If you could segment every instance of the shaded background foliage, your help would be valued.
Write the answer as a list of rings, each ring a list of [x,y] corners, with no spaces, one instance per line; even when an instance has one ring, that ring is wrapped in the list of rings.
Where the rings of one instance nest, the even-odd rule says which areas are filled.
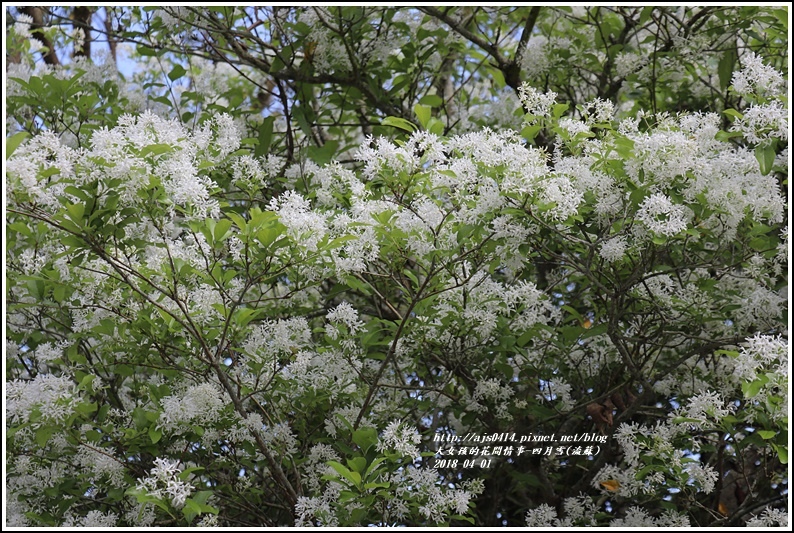
[[[8,446],[13,475],[20,479],[35,470],[17,461],[21,456],[45,470],[58,460],[80,475],[62,475],[28,511],[29,524],[60,524],[101,510],[128,522],[149,512],[155,525],[174,525],[217,514],[223,525],[281,525],[303,520],[296,504],[337,480],[352,511],[326,510],[344,524],[391,523],[524,524],[527,511],[545,503],[563,515],[565,498],[592,493],[600,522],[630,514],[629,506],[641,504],[656,518],[669,508],[686,515],[693,525],[739,525],[768,505],[784,506],[786,421],[736,415],[700,432],[698,460],[721,473],[712,492],[695,483],[676,493],[626,496],[594,485],[601,467],[623,460],[614,431],[624,422],[654,425],[706,385],[719,390],[721,357],[736,356],[748,336],[786,333],[787,304],[771,298],[778,315],[743,319],[740,288],[714,288],[759,253],[771,264],[781,241],[782,221],[747,217],[730,237],[715,231],[678,239],[655,238],[639,245],[624,263],[608,264],[596,252],[611,233],[628,232],[618,216],[599,226],[591,209],[555,222],[543,217],[555,207],[516,203],[509,215],[525,218],[534,230],[513,253],[527,258],[515,276],[493,259],[498,242],[486,232],[494,216],[456,227],[458,250],[448,256],[419,257],[382,211],[376,230],[381,249],[364,272],[321,277],[322,262],[355,256],[344,230],[308,247],[305,235],[291,235],[275,214],[292,190],[323,206],[350,212],[357,194],[346,171],[368,174],[367,194],[412,209],[434,183],[419,171],[407,177],[390,161],[370,175],[355,151],[380,137],[406,143],[407,133],[420,128],[443,138],[482,130],[515,131],[554,162],[583,153],[582,136],[559,143],[564,117],[588,121],[596,98],[614,104],[615,122],[647,112],[639,132],[654,132],[657,113],[718,112],[723,142],[755,151],[764,176],[772,176],[785,195],[785,142],[751,142],[730,132],[734,120],[756,102],[731,88],[732,76],[753,52],[787,77],[788,13],[783,8],[746,7],[385,7],[297,8],[280,7],[68,8],[26,6],[7,9],[7,132],[53,133],[66,146],[89,150],[94,133],[117,125],[125,113],[149,112],[183,123],[182,138],[137,147],[136,155],[153,169],[189,136],[207,128],[210,146],[199,149],[202,174],[216,186],[204,213],[169,206],[164,180],[131,192],[145,213],[125,206],[124,179],[112,176],[73,184],[60,211],[18,195],[8,218],[7,285],[8,379],[27,381],[65,375],[82,391],[65,423],[67,457],[47,457],[48,441],[63,430],[58,424],[12,420]],[[599,434],[611,436],[599,456],[574,458],[554,468],[542,457],[501,458],[490,469],[442,470],[438,474],[459,487],[470,477],[485,480],[476,504],[434,520],[420,510],[432,496],[418,495],[403,519],[385,508],[406,469],[403,455],[375,447],[390,415],[418,428],[427,447],[435,432]],[[511,330],[522,303],[500,315],[495,334],[479,339],[470,332],[478,318],[461,312],[442,323],[448,336],[435,338],[410,319],[433,314],[449,279],[464,288],[477,271],[513,290],[530,282],[552,303],[541,321],[519,332]],[[356,371],[289,393],[299,355],[310,345],[299,333],[267,362],[256,361],[244,346],[257,327],[262,334],[301,316],[330,362]],[[183,258],[170,257],[165,271],[127,268],[123,254],[146,246],[130,227],[150,223],[166,243],[170,217],[194,240]],[[183,506],[124,490],[152,472],[163,453],[198,468],[179,479],[203,487]],[[662,275],[693,283],[708,296],[701,307],[663,291],[636,293],[635,286]],[[525,82],[543,92],[555,92],[558,105],[546,119],[533,119],[521,89]],[[603,160],[607,172],[625,173],[616,161],[640,156],[605,123],[597,136],[619,152]],[[216,317],[187,293],[195,276],[222,295]],[[119,463],[113,474],[86,474],[85,448]],[[256,156],[267,178],[256,187],[230,158]],[[327,315],[347,301],[364,323],[331,321],[338,334],[328,333]],[[224,153],[224,112],[242,132],[241,144]],[[774,295],[786,291],[785,267],[769,270],[765,286]],[[60,268],[97,276],[90,290],[65,280]],[[251,413],[268,428],[245,438],[226,436],[244,430]],[[558,375],[571,385],[569,405],[554,404],[564,395],[549,388]],[[175,391],[184,380],[182,403],[195,396],[206,410],[187,414]],[[434,167],[430,145],[408,144],[424,166]],[[169,406],[191,423],[174,432],[166,429]],[[483,175],[500,182],[507,170],[478,162]],[[336,161],[330,172],[343,185],[322,187],[323,165]],[[689,384],[687,393],[653,387],[666,379]],[[13,33],[12,26],[24,14],[31,22],[29,35]],[[636,209],[654,189],[635,188],[630,204]],[[417,351],[398,356],[399,338],[421,344]],[[55,227],[63,253],[44,254]],[[311,473],[330,460],[340,460],[324,480]],[[242,259],[228,245],[232,235],[246,244]],[[240,367],[270,381],[248,384]],[[352,337],[362,344],[363,356],[343,343]],[[155,137],[171,125],[150,119]],[[676,445],[692,445],[692,435],[676,435]],[[486,383],[500,383],[511,392],[488,391]],[[200,389],[206,380],[217,384],[221,392]],[[334,452],[309,454],[320,443]],[[458,197],[455,210],[474,208]],[[544,364],[528,364],[535,352]]]

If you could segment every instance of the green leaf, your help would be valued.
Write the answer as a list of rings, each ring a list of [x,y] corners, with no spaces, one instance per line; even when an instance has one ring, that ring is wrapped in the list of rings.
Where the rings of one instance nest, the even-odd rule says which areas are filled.
[[[190,523],[195,517],[201,513],[201,506],[188,497],[185,501],[185,505],[182,509],[183,514],[187,522]]]
[[[197,467],[190,467],[183,470],[179,475],[179,479],[182,481],[187,481],[192,474],[199,474],[204,472],[205,468],[196,466]]]
[[[148,145],[142,148],[140,152],[141,157],[144,157],[150,154],[155,155],[160,155],[174,151],[171,145],[163,143],[154,144]]]
[[[419,101],[419,103],[426,106],[435,107],[439,107],[443,105],[443,100],[440,96],[433,94],[429,94],[422,97]]]
[[[639,25],[642,26],[649,20],[655,8],[654,6],[647,6],[642,9],[639,20]]]
[[[334,469],[338,473],[343,477],[352,483],[356,486],[360,485],[361,481],[361,475],[357,472],[353,472],[343,465],[335,461],[329,461],[325,463]]]
[[[701,421],[698,419],[686,417],[679,416],[674,418],[673,418],[672,422],[675,424],[688,423],[697,423]]]
[[[736,49],[733,46],[723,53],[718,65],[718,72],[721,91],[725,91],[729,85],[732,78],[732,76],[737,57]]]
[[[579,311],[572,307],[568,305],[562,305],[561,309],[566,311],[575,317],[579,322],[583,322],[582,316],[579,312]]]
[[[536,124],[537,125],[528,125],[524,127],[521,131],[521,136],[529,142],[532,142],[537,135],[541,129],[541,126]]]
[[[723,115],[724,114],[735,119],[742,119],[744,115],[734,109],[727,109],[723,111]]]
[[[35,434],[35,439],[38,446],[42,448],[46,447],[52,435],[60,429],[56,426],[45,426],[38,429]]]
[[[372,473],[376,471],[379,465],[387,459],[384,457],[378,457],[370,464],[365,473],[365,477],[368,478]],[[389,483],[384,483],[384,488],[388,487]]]
[[[777,452],[781,464],[788,464],[788,454],[787,447],[771,443],[772,448]]]
[[[266,155],[270,147],[272,140],[275,117],[273,116],[269,116],[264,119],[258,130],[258,139],[259,143],[254,150],[254,157],[260,157]]]
[[[751,382],[746,382],[742,383],[742,390],[745,398],[752,398],[756,396],[767,382],[768,382],[768,378],[765,376],[760,376],[759,378]]]
[[[88,374],[83,377],[80,382],[78,386],[78,390],[87,390],[91,391],[92,389],[91,385],[96,376],[92,375],[93,374]]]
[[[567,111],[569,107],[569,103],[559,103],[552,106],[552,114],[553,118],[558,119]]]
[[[6,160],[8,160],[23,141],[30,137],[29,133],[23,131],[15,134],[7,138],[6,143]]]
[[[774,162],[776,154],[775,151],[774,146],[770,144],[756,146],[754,152],[755,156],[759,163],[760,169],[762,175],[767,175],[771,172]]]
[[[204,506],[209,499],[214,493],[213,491],[200,491],[195,494],[192,498],[194,501],[203,506]]]
[[[525,347],[535,335],[532,330],[524,332],[521,336],[519,336],[516,342],[519,347]]]
[[[465,521],[471,524],[471,525],[475,525],[475,521],[473,517],[460,515],[451,515],[449,520],[454,520]]]
[[[760,252],[775,248],[774,239],[767,236],[762,236],[751,239],[748,244],[754,250]]]
[[[405,119],[398,117],[390,116],[384,118],[381,122],[382,125],[395,127],[411,133],[417,129],[416,125],[409,121]]]
[[[142,44],[138,44],[136,50],[139,55],[144,56],[156,56],[158,51],[148,46]]]
[[[373,428],[360,428],[353,432],[352,439],[355,444],[359,446],[363,453],[367,452],[369,448],[377,444],[378,440],[377,431]]]
[[[759,430],[758,433],[761,438],[765,440],[768,440],[773,438],[777,435],[777,431],[765,430]]]
[[[171,81],[175,81],[180,78],[186,74],[185,68],[177,64],[172,69],[169,73],[168,76]]]
[[[414,111],[418,119],[421,126],[426,129],[429,120],[431,116],[431,107],[419,104],[414,105]]]
[[[161,440],[162,436],[162,431],[158,430],[155,425],[152,425],[149,430],[148,434],[152,443],[152,444],[156,444]]]
[[[728,132],[721,130],[715,135],[715,139],[722,142],[725,142],[733,138],[740,137],[744,134],[738,131]]]
[[[347,463],[353,472],[363,473],[367,465],[366,457],[360,457],[360,456],[352,459],[348,459]]]
[[[67,206],[67,211],[71,220],[77,225],[81,225],[85,210],[85,205],[81,203],[78,203]]]
[[[246,234],[246,228],[247,224],[244,218],[239,214],[229,210],[226,214],[234,223],[239,229],[241,234]]]
[[[426,127],[427,131],[433,134],[438,136],[442,136],[444,132],[444,123],[436,117],[431,117],[428,122]]]
[[[217,221],[217,222],[213,230],[213,235],[215,242],[221,242],[227,235],[232,224],[232,221],[229,219],[221,219]]]
[[[324,165],[332,161],[338,150],[339,142],[335,140],[328,140],[322,147],[314,146],[310,146],[307,151],[309,158],[319,165]]]
[[[235,312],[233,318],[234,322],[241,327],[247,326],[259,313],[261,309],[245,308],[238,308]]]
[[[503,71],[497,67],[491,66],[486,66],[486,70],[491,77],[496,87],[496,88],[500,89],[506,86],[506,82]]]

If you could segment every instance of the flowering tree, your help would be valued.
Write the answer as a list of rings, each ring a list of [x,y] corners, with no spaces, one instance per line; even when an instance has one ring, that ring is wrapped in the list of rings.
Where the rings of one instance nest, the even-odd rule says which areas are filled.
[[[143,526],[410,525],[652,526],[787,525],[788,359],[787,317],[788,13],[783,7],[501,8],[67,8],[11,7],[7,16],[6,301],[7,525]]]

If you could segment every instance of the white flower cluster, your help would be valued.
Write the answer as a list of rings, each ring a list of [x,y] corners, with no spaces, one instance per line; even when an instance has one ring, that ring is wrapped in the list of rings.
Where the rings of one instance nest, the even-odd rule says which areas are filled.
[[[503,385],[496,377],[478,381],[468,406],[475,411],[482,412],[488,408],[480,402],[489,402],[495,405],[496,414],[500,417],[509,417],[508,406],[508,401],[514,394],[513,389],[508,385]]]
[[[621,77],[625,77],[637,71],[648,63],[649,59],[648,56],[634,52],[620,52],[615,59],[615,65],[616,73]]]
[[[545,36],[537,35],[529,39],[521,55],[520,62],[521,69],[529,79],[536,78],[544,74],[551,67],[551,60],[548,49],[548,40]]]
[[[54,345],[49,342],[37,346],[33,353],[38,361],[48,363],[63,357],[65,348],[68,346],[68,342],[63,341]]]
[[[170,6],[157,9],[153,12],[153,17],[160,19],[163,24],[172,30],[175,30],[179,28],[183,21],[192,19],[190,11],[186,7],[176,6]]]
[[[178,121],[165,119],[147,111],[138,116],[122,115],[114,128],[97,130],[92,136],[90,150],[64,147],[52,133],[44,133],[33,138],[9,160],[7,170],[13,190],[23,191],[43,204],[54,208],[59,205],[58,197],[71,197],[63,191],[70,184],[80,184],[95,180],[121,180],[120,192],[125,203],[134,204],[141,201],[137,193],[148,186],[156,176],[173,204],[189,207],[192,217],[218,216],[220,204],[210,195],[216,186],[206,172],[199,170],[199,158],[218,163],[240,145],[240,132],[229,115],[216,115],[196,132],[190,133]],[[47,171],[51,169],[57,171],[53,177]]]
[[[718,472],[713,467],[696,462],[694,462],[685,464],[684,469],[685,473],[690,477],[691,482],[706,494],[711,493],[714,489],[719,476]]]
[[[339,524],[338,519],[331,509],[331,503],[338,495],[338,490],[329,495],[327,490],[322,497],[312,497],[300,496],[295,507],[295,527],[338,527]],[[337,486],[332,484],[331,487]]]
[[[202,517],[196,525],[196,527],[215,528],[220,527],[219,518],[217,514],[206,513]]]
[[[608,263],[619,261],[624,257],[628,246],[625,236],[620,235],[613,237],[603,243],[599,251],[600,256]]]
[[[58,377],[52,374],[38,373],[34,379],[26,381],[20,380],[13,380],[6,383],[6,417],[10,422],[18,425],[29,421],[36,410],[41,414],[41,418],[32,423],[33,427],[38,427],[44,423],[57,423],[65,421],[73,412],[79,400],[75,384],[73,380],[65,376]]]
[[[378,451],[393,450],[403,456],[407,456],[413,459],[419,456],[419,450],[416,445],[421,444],[421,436],[418,432],[415,427],[405,425],[400,421],[395,420],[389,423],[379,439],[377,446]]]
[[[781,291],[772,290],[764,285],[767,280],[760,281],[732,273],[732,275],[725,276],[717,283],[717,289],[730,304],[737,306],[730,316],[731,320],[736,324],[742,327],[755,326],[768,330],[788,305],[788,301],[785,290]]]
[[[784,528],[789,527],[789,514],[786,510],[767,507],[760,515],[754,516],[749,520],[747,521],[746,526],[749,528],[766,528],[777,527]]]
[[[310,347],[311,341],[311,332],[307,320],[301,316],[287,319],[269,320],[255,327],[251,332],[243,345],[244,352],[249,355],[256,361],[269,361],[281,354],[291,354]]]
[[[542,182],[542,191],[539,198],[545,203],[553,204],[553,207],[548,211],[547,216],[553,220],[558,221],[564,221],[569,217],[576,214],[580,205],[584,198],[583,192],[577,189],[571,181],[571,180],[563,176],[557,176]]]
[[[281,422],[271,425],[266,425],[260,428],[262,436],[269,449],[273,450],[280,455],[286,456],[290,456],[296,453],[298,449],[298,442],[289,424],[285,422]]]
[[[74,177],[76,163],[81,156],[80,152],[63,145],[54,132],[46,131],[32,138],[6,162],[6,174],[8,181],[7,195],[18,191],[28,196],[34,201],[44,206],[55,208],[60,204],[59,198],[66,197],[66,180]],[[42,171],[48,171],[55,174],[48,179],[42,177]]]
[[[746,345],[742,347],[739,355],[734,361],[734,373],[742,382],[753,382],[760,378],[764,378],[761,388],[753,398],[754,402],[764,402],[771,396],[779,397],[783,400],[774,408],[768,403],[772,420],[780,421],[786,420],[788,411],[788,395],[789,385],[788,381],[789,347],[788,339],[777,336],[764,335],[759,333],[748,339]]]
[[[26,39],[30,37],[30,30],[33,23],[33,19],[28,15],[23,13],[16,16],[16,20],[12,26],[13,30],[18,36]]]
[[[680,205],[674,204],[666,195],[657,193],[648,197],[640,204],[637,219],[641,222],[654,234],[671,237],[687,229],[686,215],[684,208]]]
[[[454,131],[461,133],[476,131],[480,131],[484,125],[495,130],[511,129],[520,130],[523,120],[517,113],[521,106],[520,102],[514,90],[509,87],[505,87],[494,97],[492,93],[493,89],[490,80],[480,80],[473,84],[466,100],[460,99],[452,99],[448,105],[448,113],[450,117],[459,117],[458,124]]]
[[[523,281],[506,284],[493,279],[482,272],[477,272],[462,286],[453,288],[441,294],[437,304],[433,310],[438,320],[442,320],[445,316],[458,317],[464,321],[460,326],[476,333],[483,339],[489,338],[496,328],[500,317],[510,317],[514,331],[524,331],[537,324],[545,324],[554,320],[559,314],[545,294],[531,282]],[[425,331],[424,334],[435,340],[445,340],[455,330],[435,327],[433,331]],[[450,279],[450,285],[455,283]]]
[[[636,528],[640,527],[647,528],[658,528],[662,527],[671,528],[678,528],[691,527],[688,516],[678,514],[671,510],[667,510],[661,515],[657,517],[649,515],[647,511],[637,506],[631,506],[626,513],[625,517],[613,519],[610,523],[610,527],[630,528]]]
[[[271,200],[269,209],[279,214],[279,219],[287,228],[288,234],[295,242],[299,242],[302,248],[309,252],[316,252],[319,244],[328,232],[326,217],[312,208],[310,202],[300,194],[294,191],[287,191],[282,195]]]
[[[773,101],[766,104],[754,105],[745,110],[742,117],[737,119],[731,127],[731,131],[738,131],[742,133],[747,141],[756,144],[763,143],[771,139],[778,139],[787,143],[789,130],[788,109],[779,101]]]
[[[332,29],[337,17],[325,7],[308,7],[298,16],[298,21],[309,26],[311,30],[306,39],[315,44],[304,53],[304,61],[310,62],[318,72],[323,73],[337,72],[342,73],[349,72],[352,68],[351,60],[344,45],[344,40],[339,38],[339,34]]]
[[[718,424],[721,419],[735,411],[735,405],[730,402],[726,403],[718,392],[710,391],[705,391],[688,399],[687,405],[678,412],[671,414],[674,416],[684,416],[684,417],[697,420],[700,427],[712,427],[716,424]]]
[[[608,464],[601,468],[592,480],[591,485],[603,494],[615,495],[629,498],[633,497],[642,492],[648,491],[648,487],[640,480],[636,479],[637,468],[633,466],[624,467]]]
[[[571,385],[567,383],[561,377],[546,381],[546,380],[541,381],[540,392],[536,397],[539,401],[559,402],[558,409],[562,411],[570,411],[574,406],[575,402],[571,395]]]
[[[598,511],[596,504],[589,498],[584,495],[566,498],[563,504],[567,517],[558,519],[557,510],[546,504],[541,504],[537,508],[528,510],[525,518],[527,527],[559,527],[596,526],[595,516]],[[623,518],[616,518],[610,521],[610,527],[690,527],[689,518],[669,510],[657,517],[650,516],[645,510],[632,505],[628,510]]]
[[[785,94],[787,85],[785,79],[781,73],[773,68],[764,64],[761,56],[751,52],[740,59],[743,64],[743,68],[739,71],[734,73],[732,79],[732,84],[735,91],[739,94],[744,96],[751,95],[764,95],[773,97]]]
[[[354,350],[348,351],[348,348],[354,348],[354,341],[349,338],[344,338],[341,343],[346,350],[328,350],[321,353],[309,350],[301,350],[294,355],[294,360],[287,365],[282,372],[282,378],[290,380],[292,387],[291,394],[298,396],[310,388],[328,394],[330,398],[334,399],[341,394],[351,394],[355,392],[358,373],[361,369],[361,362],[356,358],[351,358],[351,353],[357,355]]]
[[[219,417],[225,405],[223,396],[217,388],[210,383],[202,383],[197,385],[189,387],[183,394],[167,396],[161,399],[162,409],[157,426],[168,432],[176,432],[181,424],[188,424],[197,420],[203,424],[212,425]]]
[[[113,454],[113,450],[109,448],[98,449],[84,445],[79,450],[75,457],[75,462],[79,464],[87,471],[91,471],[96,479],[106,476],[111,484],[115,487],[124,487],[125,483],[124,476],[126,469],[123,461],[116,458]],[[86,426],[88,429],[92,426]]]
[[[624,460],[633,468],[641,468],[641,456],[654,457],[671,465],[679,465],[681,453],[673,448],[672,442],[675,437],[686,432],[686,428],[681,425],[671,424],[667,422],[660,422],[653,426],[641,425],[633,423],[622,423],[614,433],[624,453]]]
[[[736,360],[735,370],[743,380],[752,381],[756,379],[761,372],[770,372],[786,376],[788,372],[789,346],[787,339],[758,333],[747,339],[746,346],[742,347],[740,355]]]
[[[410,500],[423,502],[418,510],[429,520],[435,523],[443,522],[449,514],[463,515],[467,512],[469,503],[473,497],[481,493],[484,488],[484,483],[479,479],[465,481],[457,487],[442,485],[439,481],[439,474],[435,469],[423,468],[417,468],[410,466],[401,471],[395,472],[391,479],[393,485],[397,487],[397,497],[402,498],[411,492]]]
[[[553,508],[549,505],[544,503],[535,508],[527,511],[525,519],[527,527],[534,528],[556,527],[559,522],[556,509]]]
[[[88,512],[85,516],[74,516],[71,512],[67,512],[60,527],[81,528],[109,528],[116,527],[119,517],[111,511],[104,515],[101,511],[93,510]]]
[[[615,110],[612,101],[596,98],[586,103],[585,108],[587,112],[586,118],[588,124],[593,122],[598,123],[610,123],[614,117]]]
[[[341,458],[331,446],[326,444],[315,444],[308,453],[307,460],[307,467],[306,469],[307,475],[304,479],[306,484],[310,491],[317,492],[321,489],[321,477],[326,474],[333,475],[335,470],[326,464],[327,461],[340,461]]]
[[[537,89],[524,82],[519,88],[519,99],[529,113],[538,117],[549,117],[552,105],[556,102],[557,93],[551,92],[542,93]]]
[[[683,195],[685,203],[696,202],[719,211],[700,223],[702,227],[723,235],[724,239],[732,239],[740,222],[748,215],[760,220],[766,219],[774,223],[783,222],[786,204],[774,175],[760,175],[758,163],[752,151],[744,148],[737,149],[729,143],[717,141],[714,137],[719,130],[719,116],[712,114],[682,115],[676,118],[664,114],[655,116],[656,126],[643,132],[635,131],[633,127],[622,128],[624,133],[634,144],[634,155],[623,163],[627,173],[636,186],[649,191],[643,219],[661,235],[673,235],[685,228],[690,212],[682,212],[684,203],[672,200],[673,193]]]
[[[357,310],[348,302],[342,302],[328,313],[326,317],[329,323],[326,326],[326,333],[330,338],[337,339],[339,335],[338,325],[342,325],[346,326],[349,335],[353,335],[361,329],[364,324],[359,318]]]
[[[179,461],[172,460],[165,458],[156,458],[152,469],[149,476],[138,479],[137,490],[145,492],[150,495],[160,499],[168,498],[172,505],[178,509],[184,506],[186,500],[194,489],[190,483],[179,479],[181,471],[179,467]]]

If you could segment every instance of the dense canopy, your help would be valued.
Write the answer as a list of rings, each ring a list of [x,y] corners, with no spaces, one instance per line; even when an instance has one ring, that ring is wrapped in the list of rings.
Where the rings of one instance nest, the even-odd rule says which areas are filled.
[[[687,526],[788,525],[788,9],[774,6],[624,7],[6,7],[5,281],[6,526],[368,526],[372,525]]]

